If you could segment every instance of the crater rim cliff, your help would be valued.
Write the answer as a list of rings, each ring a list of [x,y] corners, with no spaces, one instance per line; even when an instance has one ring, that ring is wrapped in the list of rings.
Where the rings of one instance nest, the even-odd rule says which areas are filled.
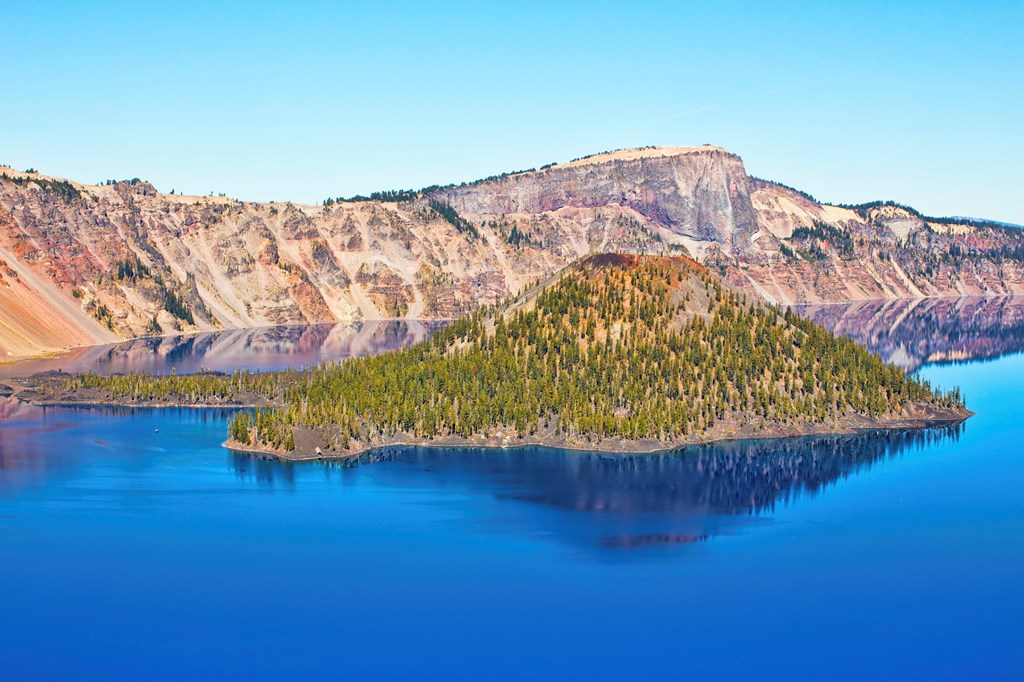
[[[821,203],[795,188],[749,176],[739,156],[718,146],[648,147],[611,151],[471,182],[328,201],[318,206],[287,202],[243,202],[226,197],[162,194],[150,183],[137,179],[93,185],[0,166],[0,357],[15,358],[144,335],[319,322],[401,318],[446,319],[500,299],[588,254],[610,251],[688,254],[715,270],[734,286],[779,304],[844,302],[869,299],[1024,294],[1024,242],[1020,231],[991,221],[929,217],[892,201],[846,206]]]

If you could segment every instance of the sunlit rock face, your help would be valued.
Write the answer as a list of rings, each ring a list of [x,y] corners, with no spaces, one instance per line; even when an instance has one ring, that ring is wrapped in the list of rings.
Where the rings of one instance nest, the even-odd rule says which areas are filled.
[[[749,181],[740,158],[716,147],[662,148],[602,154],[567,164],[559,164],[538,172],[507,175],[498,179],[443,191],[440,196],[462,213],[479,216],[496,216],[554,214],[582,215],[572,210],[615,208],[624,216],[633,216],[645,226],[699,242],[714,243],[730,251],[744,249],[757,229],[757,218],[751,201]]]
[[[93,186],[0,167],[0,357],[13,357],[144,335],[291,324],[383,319],[447,319],[500,299],[592,252],[686,252],[718,271],[732,285],[776,303],[819,303],[884,298],[1014,294],[1024,292],[1024,246],[1019,231],[983,225],[930,220],[904,207],[885,205],[847,208],[825,205],[796,190],[747,176],[741,158],[717,147],[627,149],[472,183],[395,196],[396,201],[348,201],[316,206],[162,194],[147,182],[129,181]]]

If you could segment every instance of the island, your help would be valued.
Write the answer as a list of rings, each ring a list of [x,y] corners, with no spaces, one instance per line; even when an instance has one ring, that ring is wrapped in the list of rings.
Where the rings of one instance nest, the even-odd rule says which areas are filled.
[[[649,452],[714,441],[918,428],[960,423],[971,415],[957,389],[942,392],[874,355],[849,338],[838,336],[786,309],[769,306],[729,287],[714,272],[685,256],[608,254],[590,255],[506,301],[480,309],[457,320],[428,339],[409,348],[299,370],[171,375],[134,373],[105,376],[93,373],[41,377],[14,388],[20,398],[41,404],[239,407],[229,424],[226,447],[287,459],[349,458],[394,445],[512,447],[535,445],[609,452]]]

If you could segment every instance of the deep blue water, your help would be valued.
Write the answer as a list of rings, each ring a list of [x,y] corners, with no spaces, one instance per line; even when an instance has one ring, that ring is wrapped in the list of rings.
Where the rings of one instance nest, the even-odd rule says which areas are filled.
[[[923,374],[945,386],[960,384],[976,414],[960,431],[740,443],[684,450],[678,454],[621,458],[549,451],[397,450],[355,467],[274,463],[220,449],[227,416],[216,411],[35,409],[6,403],[0,429],[0,671],[1,679],[324,678],[776,678],[1024,679],[1024,418],[1024,355],[1007,355],[991,362],[923,368]]]

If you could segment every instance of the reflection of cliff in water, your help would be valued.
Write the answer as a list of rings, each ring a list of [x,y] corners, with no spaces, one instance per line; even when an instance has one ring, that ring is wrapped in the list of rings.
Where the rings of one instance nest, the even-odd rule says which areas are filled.
[[[699,542],[720,534],[738,532],[748,525],[762,523],[778,504],[817,494],[838,481],[866,469],[884,459],[940,440],[957,439],[961,426],[920,431],[882,432],[849,436],[750,441],[689,447],[673,453],[650,455],[619,455],[567,452],[535,448],[516,450],[392,448],[363,457],[364,466],[337,472],[342,476],[368,476],[386,487],[421,488],[477,495],[482,491],[499,502],[502,529],[509,525],[505,516],[516,518],[515,526],[554,533],[570,543],[600,548],[630,548]],[[241,478],[256,475],[263,484],[273,484],[276,474],[286,486],[294,478],[293,465],[263,462],[258,472],[244,455],[235,455],[232,466]]]
[[[177,336],[143,338],[110,345],[79,348],[59,357],[22,362],[0,367],[0,376],[26,376],[36,372],[59,368],[69,372],[90,370],[102,373],[126,372],[131,370],[164,373],[172,370],[182,373],[206,369],[230,371],[240,368],[267,370],[316,365],[323,361],[372,354],[404,347],[425,339],[443,323],[412,321],[366,321],[353,323],[337,323],[245,329]]]
[[[997,298],[951,298],[875,300],[833,305],[800,306],[798,312],[837,333],[846,335],[865,345],[885,359],[911,372],[925,365],[992,359],[1024,350],[1024,298],[1001,297]]]

